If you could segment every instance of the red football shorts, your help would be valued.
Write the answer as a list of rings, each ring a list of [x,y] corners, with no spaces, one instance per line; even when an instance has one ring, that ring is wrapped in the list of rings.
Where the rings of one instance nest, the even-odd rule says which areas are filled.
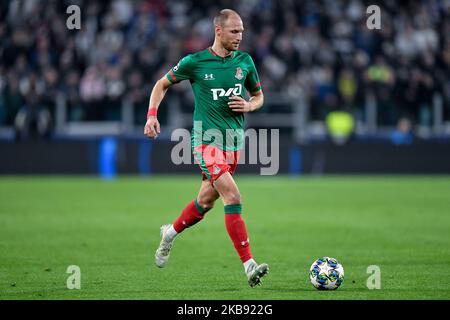
[[[194,147],[193,154],[194,154],[194,158],[199,165],[202,172],[203,180],[208,180],[212,183],[218,179],[224,173],[228,172],[232,175],[236,169],[239,159],[240,151],[225,151],[211,145],[202,144],[198,146]]]

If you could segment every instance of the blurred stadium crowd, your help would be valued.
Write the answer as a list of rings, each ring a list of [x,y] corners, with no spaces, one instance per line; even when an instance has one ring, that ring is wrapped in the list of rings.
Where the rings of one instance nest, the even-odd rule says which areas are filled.
[[[363,119],[366,93],[370,90],[374,93],[378,102],[378,124],[383,125],[396,125],[399,119],[406,117],[416,123],[431,126],[433,95],[438,93],[442,95],[446,120],[450,119],[450,0],[410,1],[385,1],[377,3],[381,9],[381,30],[369,30],[366,25],[366,9],[373,1],[354,0],[290,1],[259,0],[233,1],[118,0],[106,1],[92,0],[78,1],[0,0],[0,126],[24,126],[31,117],[38,118],[43,131],[53,125],[58,98],[66,99],[69,120],[76,121],[94,120],[120,120],[122,101],[126,96],[134,109],[136,124],[144,123],[149,95],[154,82],[159,78],[184,55],[204,49],[213,43],[212,17],[222,8],[233,8],[241,14],[245,29],[241,50],[249,52],[255,61],[265,93],[282,92],[292,97],[306,96],[311,106],[311,119],[323,120],[330,110],[343,109],[350,111],[356,118]],[[81,30],[68,30],[66,7],[75,3],[81,7]],[[179,85],[174,90],[185,96],[183,110],[192,111],[192,95],[188,85]]]

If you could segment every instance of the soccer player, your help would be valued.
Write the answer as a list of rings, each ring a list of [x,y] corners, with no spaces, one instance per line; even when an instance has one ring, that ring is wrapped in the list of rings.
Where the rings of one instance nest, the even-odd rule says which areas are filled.
[[[257,72],[253,61],[249,54],[238,51],[244,29],[240,16],[234,10],[224,9],[214,19],[215,40],[212,46],[199,52],[186,56],[162,78],[158,80],[152,91],[144,134],[151,138],[156,138],[160,132],[160,125],[157,119],[157,110],[168,88],[172,85],[184,80],[190,80],[195,98],[194,123],[192,134],[192,146],[194,157],[202,172],[203,179],[197,197],[187,205],[173,224],[166,224],[161,227],[161,242],[155,254],[155,262],[158,267],[164,267],[167,262],[175,237],[186,229],[202,220],[207,212],[212,209],[216,200],[220,197],[224,205],[226,229],[243,264],[249,285],[253,287],[261,283],[261,278],[269,272],[268,264],[257,264],[252,256],[245,224],[241,216],[242,208],[240,192],[232,176],[236,168],[243,141],[244,114],[260,109],[263,104],[263,94]],[[243,98],[243,87],[247,89],[251,97],[248,101]]]

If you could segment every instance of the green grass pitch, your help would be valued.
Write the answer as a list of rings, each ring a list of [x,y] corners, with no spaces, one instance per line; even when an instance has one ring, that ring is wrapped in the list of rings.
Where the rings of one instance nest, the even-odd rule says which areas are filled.
[[[223,206],[219,200],[203,221],[182,233],[175,241],[171,257],[165,269],[154,266],[154,252],[159,243],[160,224],[172,222],[187,203],[196,195],[200,182],[198,177],[181,176],[122,177],[110,182],[93,177],[0,177],[0,299],[286,299],[450,299],[450,177],[398,176],[357,176],[303,177],[299,178],[246,176],[236,176],[243,198],[243,216],[247,224],[252,252],[256,260],[270,264],[270,272],[261,287],[249,288],[241,264],[225,229]],[[318,291],[309,282],[308,271],[312,261],[321,256],[336,257],[345,267],[345,280],[337,291]],[[381,272],[381,290],[369,290],[366,286],[368,265],[379,265]],[[78,265],[81,270],[81,290],[69,290],[66,286],[69,265]]]

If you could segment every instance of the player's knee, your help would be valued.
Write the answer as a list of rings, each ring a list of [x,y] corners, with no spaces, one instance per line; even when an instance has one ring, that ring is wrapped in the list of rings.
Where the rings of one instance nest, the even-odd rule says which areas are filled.
[[[214,207],[214,204],[216,199],[214,197],[214,199],[210,197],[203,197],[199,198],[198,201],[197,201],[199,205],[205,213],[210,210]]]
[[[228,204],[240,204],[241,202],[241,196],[239,192],[232,192],[228,194],[226,198],[227,198],[226,201]]]

